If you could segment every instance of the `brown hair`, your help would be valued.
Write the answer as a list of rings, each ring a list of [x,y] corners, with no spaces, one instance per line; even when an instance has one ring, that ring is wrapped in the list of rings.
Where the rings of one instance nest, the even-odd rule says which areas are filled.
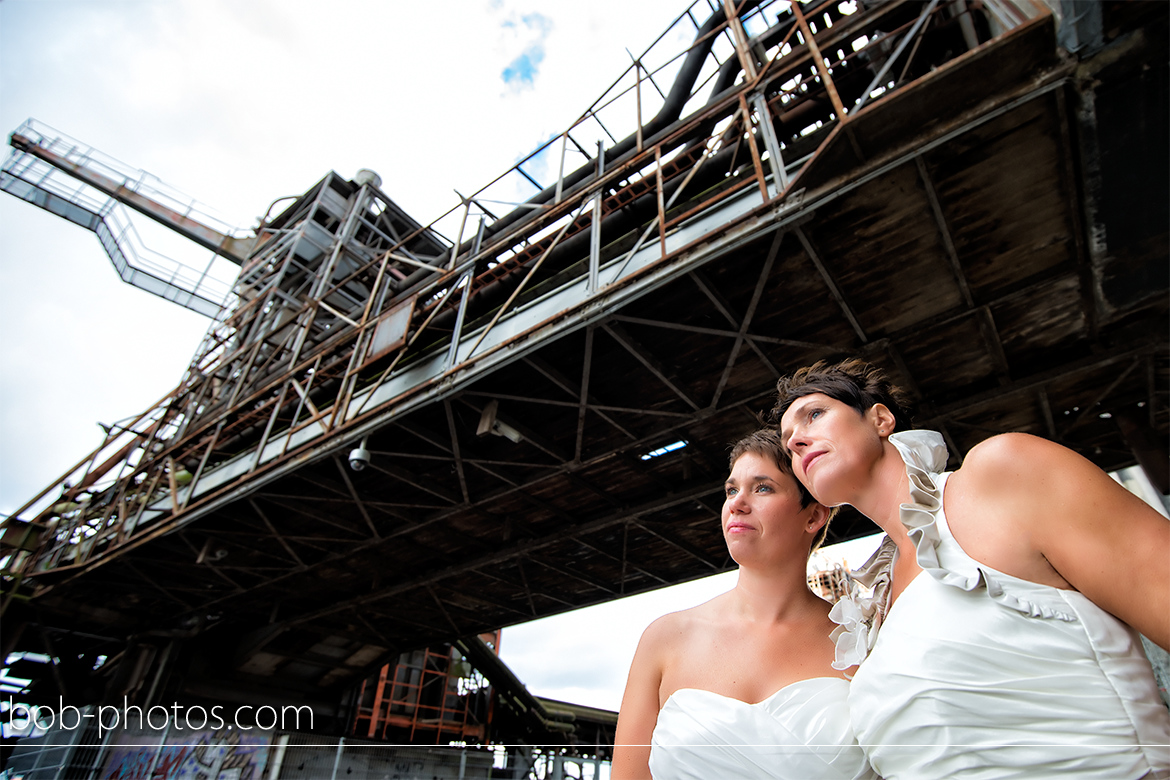
[[[853,408],[863,415],[876,404],[880,403],[886,406],[895,417],[894,432],[911,429],[911,400],[908,394],[892,383],[887,375],[880,369],[859,359],[849,359],[833,364],[822,361],[798,370],[788,377],[782,377],[777,384],[778,399],[768,416],[769,423],[778,426],[789,406],[799,398],[816,393],[821,393]]]
[[[791,477],[798,488],[801,508],[805,509],[817,501],[805,486],[794,475],[789,458],[782,444],[779,431],[772,427],[763,427],[743,437],[731,446],[729,457],[729,471],[734,468],[736,461],[746,453],[750,452],[766,458],[773,462],[782,473]],[[828,517],[811,545],[810,554],[819,548],[826,538],[830,522],[837,512],[837,508],[829,508]]]

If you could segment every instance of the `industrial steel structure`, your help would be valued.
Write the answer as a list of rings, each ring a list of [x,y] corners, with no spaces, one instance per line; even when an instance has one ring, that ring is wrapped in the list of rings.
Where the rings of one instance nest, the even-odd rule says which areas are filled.
[[[944,432],[956,459],[989,434],[1016,429],[1054,438],[1109,470],[1141,461],[1166,493],[1167,382],[1167,4],[1156,2],[1073,3],[1031,0],[755,1],[694,2],[571,128],[427,226],[399,210],[370,171],[348,179],[332,173],[246,235],[219,227],[92,163],[92,153],[33,123],[15,132],[0,188],[102,233],[108,201],[145,213],[240,265],[237,279],[180,384],[5,522],[5,647],[46,642],[65,649],[59,683],[70,697],[85,687],[96,654],[117,658],[99,696],[237,701],[296,696],[351,723],[354,688],[398,653],[730,569],[717,518],[728,443],[752,427],[782,373],[818,359],[858,354],[887,367],[920,401],[918,424]],[[137,281],[201,311],[217,300],[199,278],[151,271]],[[860,518],[844,516],[836,540],[869,531]],[[504,214],[522,180],[541,192]],[[93,206],[58,185],[63,174],[84,185]],[[112,259],[128,254],[103,238]]]

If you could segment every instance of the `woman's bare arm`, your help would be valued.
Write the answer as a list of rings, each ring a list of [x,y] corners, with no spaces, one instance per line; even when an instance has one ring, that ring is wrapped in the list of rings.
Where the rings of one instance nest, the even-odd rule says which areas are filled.
[[[1100,607],[1126,622],[1165,649],[1170,649],[1170,522],[1082,456],[1048,440],[1024,434],[1005,434],[985,441],[970,451],[962,469],[973,495],[988,496],[987,509],[1011,515],[1019,531],[1018,543],[1026,544],[1038,551],[1061,577]]]
[[[660,691],[665,653],[663,623],[667,618],[661,618],[649,626],[640,639],[630,670],[619,714],[611,772],[611,780],[646,780],[651,777],[649,766],[650,740],[656,724],[660,706]]]

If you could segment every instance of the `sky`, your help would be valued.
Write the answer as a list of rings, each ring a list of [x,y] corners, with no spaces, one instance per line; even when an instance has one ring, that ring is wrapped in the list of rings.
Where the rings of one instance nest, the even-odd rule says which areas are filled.
[[[331,169],[348,178],[364,167],[380,173],[384,191],[413,217],[427,223],[459,202],[453,190],[474,191],[571,123],[630,63],[630,52],[641,52],[686,8],[686,0],[555,0],[454,0],[432,3],[284,0],[0,0],[0,131],[10,133],[31,117],[207,204],[227,224],[250,228],[275,199],[304,192]],[[0,192],[0,514],[8,515],[102,442],[99,424],[120,421],[149,407],[177,384],[209,324],[208,319],[120,282],[93,233]],[[642,629],[660,614],[702,602],[735,584],[731,573],[506,630],[501,641],[503,658],[536,695],[617,710],[630,659]],[[144,243],[202,265],[209,256],[136,219]],[[846,554],[851,563],[860,563],[869,553],[864,548]]]

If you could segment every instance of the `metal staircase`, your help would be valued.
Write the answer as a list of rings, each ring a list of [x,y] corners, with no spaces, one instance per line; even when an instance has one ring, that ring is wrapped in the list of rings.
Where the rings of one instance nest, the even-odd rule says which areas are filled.
[[[235,247],[238,231],[197,208],[197,203],[173,191],[143,171],[132,169],[30,118],[10,138],[13,150],[0,169],[0,189],[95,233],[120,278],[127,283],[208,317],[215,317],[229,301],[231,285],[239,260],[222,247]],[[215,252],[200,269],[147,248],[122,202],[136,204],[136,209],[189,237]],[[177,228],[179,222],[186,222],[186,231]]]

